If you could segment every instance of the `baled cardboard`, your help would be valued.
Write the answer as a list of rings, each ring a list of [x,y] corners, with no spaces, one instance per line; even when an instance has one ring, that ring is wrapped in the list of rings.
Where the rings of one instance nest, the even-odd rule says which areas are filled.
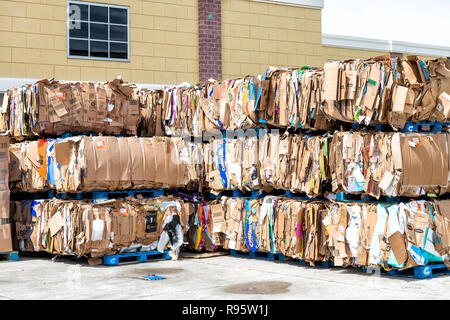
[[[0,253],[5,253],[9,252],[13,250],[12,245],[11,228],[10,224],[0,224]]]

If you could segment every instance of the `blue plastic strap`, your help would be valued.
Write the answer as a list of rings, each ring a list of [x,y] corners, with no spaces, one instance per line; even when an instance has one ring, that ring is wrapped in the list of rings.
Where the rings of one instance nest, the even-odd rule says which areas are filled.
[[[50,183],[51,185],[55,185],[55,180],[54,173],[55,167],[54,169],[55,163],[54,158],[51,156],[47,154],[47,179]],[[54,147],[54,141],[51,141],[50,145],[48,148],[48,152],[51,153]]]
[[[430,77],[426,66],[424,62],[425,61],[420,60],[420,62],[419,63],[423,74],[426,82],[430,81]]]
[[[262,91],[262,83],[265,79],[267,74],[268,68],[264,73],[261,80],[261,84],[260,84],[257,97],[255,103],[255,111],[257,107],[258,106]],[[261,120],[260,121],[261,123]]]
[[[143,276],[139,277],[139,278],[147,280],[157,280],[166,279],[165,277],[154,275],[150,276]]]
[[[221,158],[220,155],[220,147],[218,151],[217,150],[218,162],[219,170],[223,186],[226,187],[228,186],[227,176],[226,165],[225,167],[226,149],[226,139],[224,139],[224,141],[222,145],[222,150],[223,154]]]
[[[249,84],[249,100],[253,100],[255,95],[255,93],[253,79],[250,79]],[[253,112],[256,111],[257,108],[257,104],[255,100],[255,103],[253,107]]]
[[[254,214],[253,209],[257,209],[254,207],[250,207],[250,206],[253,201],[251,200],[247,200],[249,201],[245,201],[245,212],[246,218],[245,223],[246,239],[246,243],[251,252],[256,252],[258,249],[259,245],[258,240],[256,234],[256,230],[258,222],[259,221],[254,221],[250,222],[252,216],[256,215],[256,211]]]
[[[40,202],[39,201],[33,200],[30,207],[30,211],[31,215],[37,217],[36,208],[34,208],[40,204]]]

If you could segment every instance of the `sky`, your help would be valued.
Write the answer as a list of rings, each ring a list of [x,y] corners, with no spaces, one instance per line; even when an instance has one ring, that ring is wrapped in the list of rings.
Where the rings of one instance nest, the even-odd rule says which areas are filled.
[[[325,0],[325,5],[322,11],[322,32],[325,33],[386,40],[394,40],[450,47],[450,0]]]

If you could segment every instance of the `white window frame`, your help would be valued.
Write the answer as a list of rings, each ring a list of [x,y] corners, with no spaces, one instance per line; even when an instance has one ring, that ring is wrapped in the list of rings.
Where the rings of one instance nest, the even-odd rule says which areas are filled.
[[[125,6],[111,5],[109,4],[92,2],[67,0],[67,28],[67,58],[73,59],[94,60],[112,61],[125,62],[130,62],[130,20],[129,7]],[[110,18],[109,13],[109,8],[116,8],[123,9],[127,11],[127,42],[121,41],[113,41],[111,42],[126,43],[127,45],[127,59],[112,58],[106,57],[91,57],[90,54],[90,13],[90,5],[102,6],[108,8],[108,23],[95,22],[93,23],[97,23],[109,25],[114,25],[125,26],[121,24],[111,24],[109,21]],[[74,4],[87,5],[88,7],[88,20],[83,22],[88,22],[88,37],[83,39],[79,38],[70,38],[70,33],[69,26],[70,28],[69,11],[70,3]],[[88,56],[82,56],[70,55],[70,39],[88,40]],[[95,39],[95,41],[106,42],[108,43],[108,55],[110,52],[110,40],[109,27],[108,30],[108,40],[99,40]]]

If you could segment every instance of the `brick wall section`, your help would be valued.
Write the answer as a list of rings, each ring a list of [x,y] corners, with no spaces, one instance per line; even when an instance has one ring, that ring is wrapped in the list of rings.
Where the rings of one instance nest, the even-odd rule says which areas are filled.
[[[221,0],[198,0],[199,47],[199,77],[201,82],[206,81],[211,78],[216,79],[222,79],[222,43],[221,20]]]
[[[400,57],[398,58],[403,58],[403,53],[391,52],[390,55],[391,58],[395,58]]]

